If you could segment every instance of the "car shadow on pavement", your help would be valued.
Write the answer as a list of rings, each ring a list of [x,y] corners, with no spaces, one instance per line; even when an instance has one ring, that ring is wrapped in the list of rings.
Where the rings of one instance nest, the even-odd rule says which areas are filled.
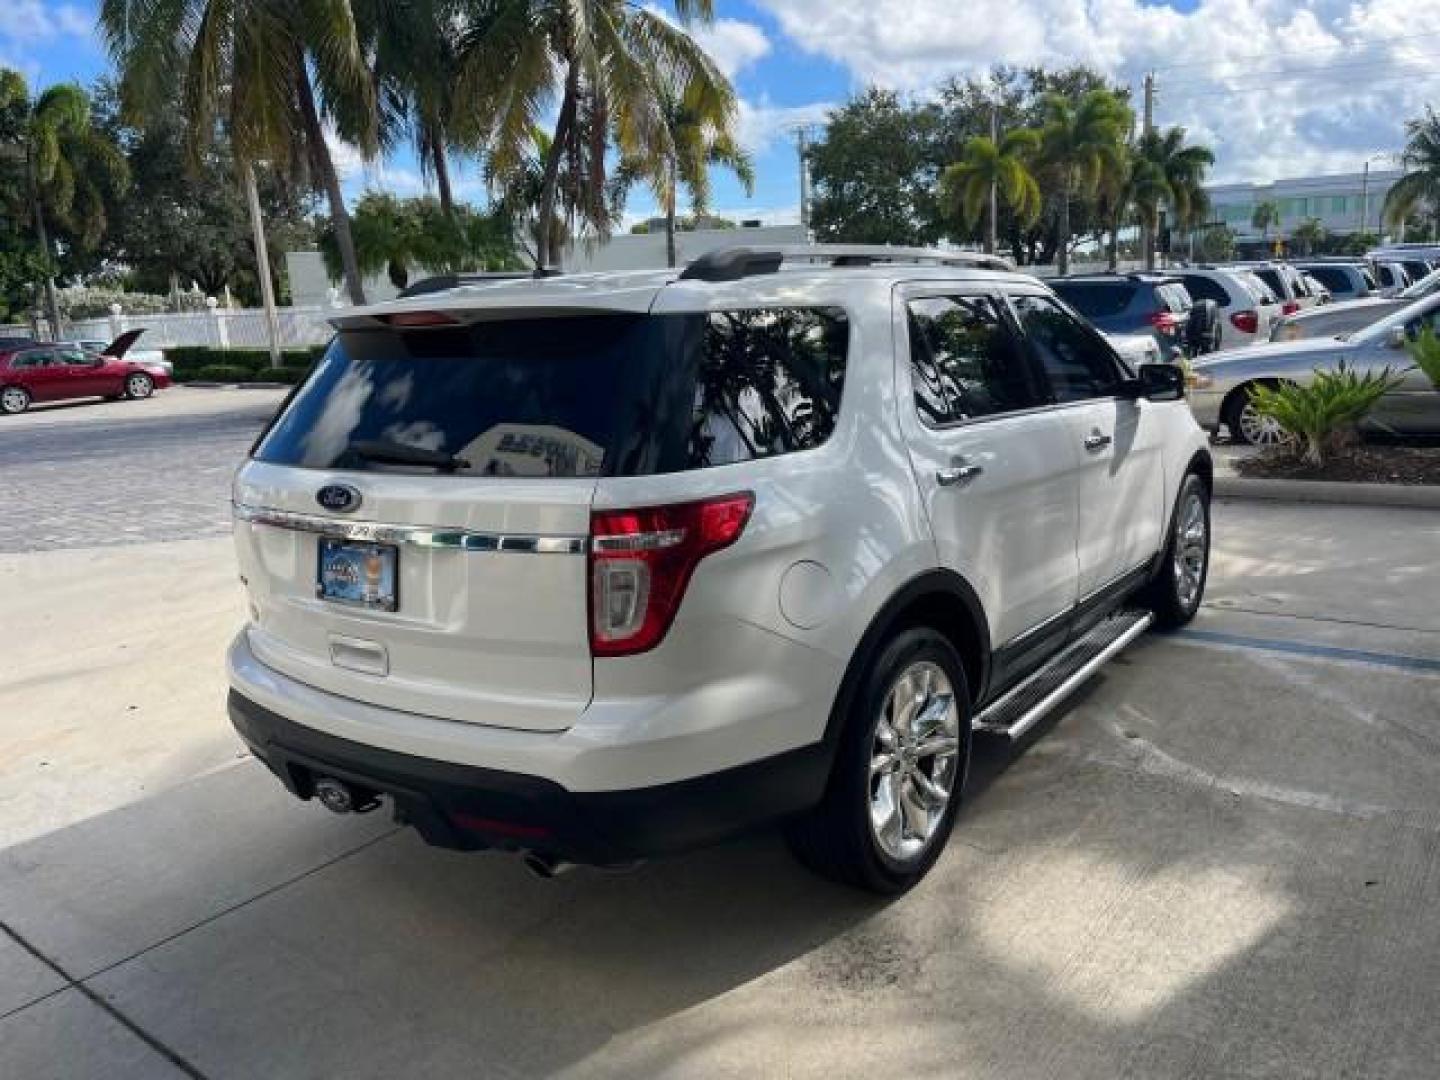
[[[1187,777],[1117,766],[1105,731],[1121,679],[1102,676],[1016,748],[981,739],[959,828],[934,873],[906,897],[888,903],[822,882],[795,865],[772,833],[616,874],[584,870],[542,882],[511,857],[437,852],[379,817],[336,818],[287,798],[253,761],[0,852],[0,908],[7,922],[155,1038],[210,1076],[573,1076],[894,1074],[999,1076],[1422,1075],[1440,1052],[1440,1031],[1420,1020],[1440,1004],[1440,904],[1440,844],[1434,831],[1248,799]],[[0,1047],[26,1018],[23,1010],[0,1022]]]

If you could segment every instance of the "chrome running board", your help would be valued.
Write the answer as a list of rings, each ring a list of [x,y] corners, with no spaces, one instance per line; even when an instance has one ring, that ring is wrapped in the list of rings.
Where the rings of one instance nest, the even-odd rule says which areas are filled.
[[[975,731],[1018,738],[1037,723],[1106,662],[1129,644],[1151,625],[1154,616],[1149,612],[1121,611],[1103,620],[1048,663],[988,707],[975,718],[972,726]]]

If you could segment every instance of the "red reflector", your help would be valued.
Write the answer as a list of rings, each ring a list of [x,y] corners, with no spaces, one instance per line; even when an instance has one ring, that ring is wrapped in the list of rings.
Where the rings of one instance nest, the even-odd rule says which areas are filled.
[[[459,325],[458,320],[444,313],[432,311],[417,311],[413,312],[402,312],[389,315],[379,316],[380,320],[394,327],[424,327],[448,325]]]
[[[1152,326],[1165,333],[1173,333],[1178,327],[1178,322],[1175,315],[1170,312],[1157,312],[1150,315],[1149,320]]]
[[[463,813],[451,813],[450,818],[453,823],[467,830],[494,835],[511,837],[519,839],[539,839],[549,837],[553,831],[546,826],[528,825],[480,817]]]
[[[1231,313],[1230,318],[1233,325],[1242,332],[1252,334],[1258,332],[1258,313],[1253,310],[1244,310]]]
[[[754,505],[754,495],[744,492],[702,501],[634,509],[595,511],[591,517],[590,569],[591,649],[594,656],[623,656],[646,651],[661,642],[675,617],[694,568],[704,557],[734,543],[744,529]]]
[[[1292,300],[1284,302],[1282,309],[1283,314],[1288,316],[1297,312],[1301,309],[1298,301]]]

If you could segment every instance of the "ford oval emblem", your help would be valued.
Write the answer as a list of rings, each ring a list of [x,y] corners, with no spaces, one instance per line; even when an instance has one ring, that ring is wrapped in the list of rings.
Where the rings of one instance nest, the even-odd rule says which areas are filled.
[[[316,494],[316,500],[321,507],[331,512],[344,513],[352,512],[360,506],[362,501],[361,491],[351,486],[342,484],[329,484],[320,488]]]

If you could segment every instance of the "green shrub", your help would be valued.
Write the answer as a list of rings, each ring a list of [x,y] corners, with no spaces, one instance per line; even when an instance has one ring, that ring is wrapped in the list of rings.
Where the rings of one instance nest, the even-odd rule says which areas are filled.
[[[173,363],[175,380],[180,382],[208,378],[200,373],[207,367],[220,366],[242,368],[265,381],[294,381],[279,377],[276,369],[271,369],[268,351],[256,349],[236,349],[226,350],[205,346],[182,346],[165,349],[166,358]],[[324,345],[312,348],[283,350],[281,370],[303,375],[324,351]]]
[[[198,368],[193,375],[193,380],[220,382],[246,382],[253,381],[255,377],[254,372],[248,367],[231,364],[210,364]]]
[[[1316,467],[1324,465],[1324,456],[1352,434],[1355,426],[1368,414],[1383,394],[1396,387],[1402,379],[1387,367],[1378,373],[1357,374],[1342,362],[1335,371],[1315,370],[1309,384],[1285,383],[1277,387],[1258,386],[1251,391],[1251,401],[1258,412],[1273,419],[1302,442],[1304,461]]]
[[[1426,326],[1420,332],[1418,336],[1407,345],[1407,349],[1417,365],[1431,381],[1435,388],[1440,392],[1440,339],[1432,327]]]

